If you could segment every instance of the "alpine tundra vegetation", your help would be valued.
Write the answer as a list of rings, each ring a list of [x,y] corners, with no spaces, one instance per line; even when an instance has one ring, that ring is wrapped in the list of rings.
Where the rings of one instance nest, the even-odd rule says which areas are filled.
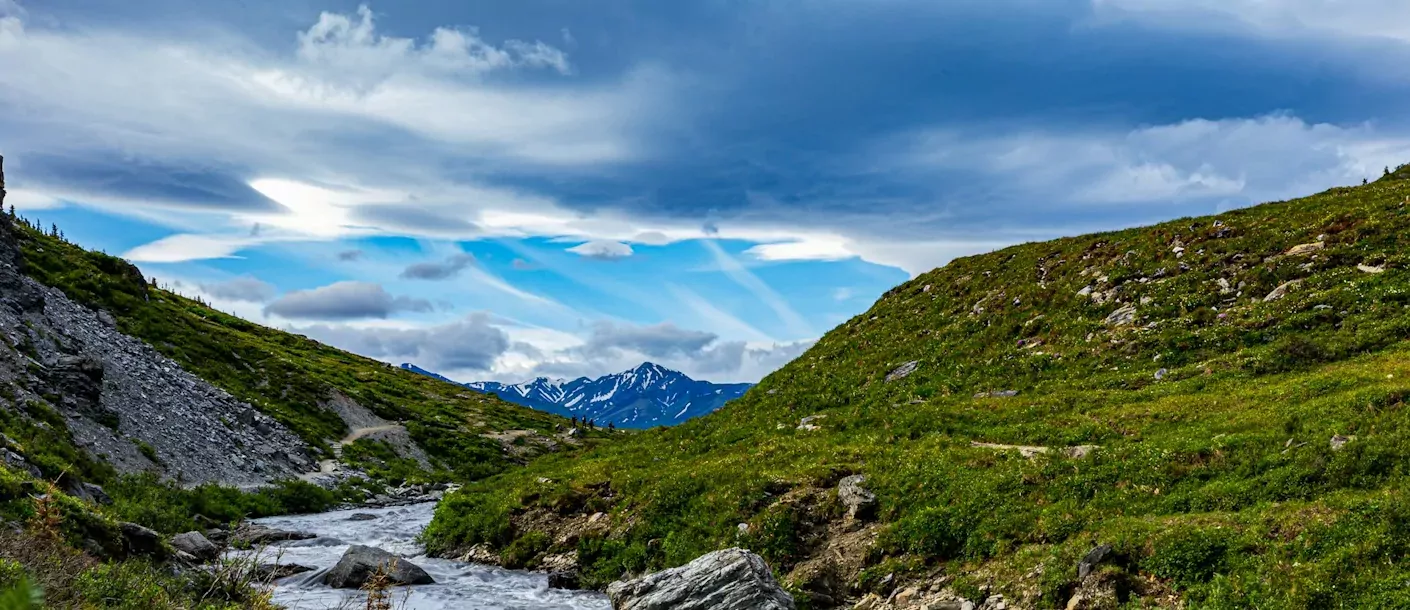
[[[438,553],[500,559],[507,565],[534,566],[573,557],[586,587],[690,562],[705,553],[738,545],[759,553],[803,607],[921,607],[1187,607],[1220,608],[1403,607],[1410,605],[1408,474],[1410,337],[1410,166],[1364,186],[1335,188],[1310,197],[1134,229],[1021,245],[952,262],[890,290],[866,312],[830,331],[810,350],[713,414],[667,429],[653,429],[574,455],[554,455],[468,486],[444,499],[424,539]]]

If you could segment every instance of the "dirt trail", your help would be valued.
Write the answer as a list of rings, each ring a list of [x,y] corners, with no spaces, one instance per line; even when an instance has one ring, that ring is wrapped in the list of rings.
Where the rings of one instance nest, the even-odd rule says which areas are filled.
[[[376,433],[404,430],[403,425],[393,424],[378,426],[358,428],[351,430],[349,434],[341,440],[333,443],[332,447],[334,458],[321,460],[319,464],[319,470],[315,472],[302,474],[300,478],[306,481],[318,476],[335,473],[339,470],[339,463],[342,447],[347,444]]]

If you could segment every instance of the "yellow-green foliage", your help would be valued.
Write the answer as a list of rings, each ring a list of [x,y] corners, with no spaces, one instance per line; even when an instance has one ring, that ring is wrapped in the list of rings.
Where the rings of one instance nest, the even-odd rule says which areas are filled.
[[[1010,577],[994,584],[1013,587],[1040,564],[1046,604],[1061,605],[1076,580],[1075,560],[1097,543],[1114,544],[1112,565],[1131,574],[1148,573],[1181,591],[1194,606],[1223,608],[1410,607],[1410,569],[1401,560],[1410,548],[1410,506],[1401,493],[1409,486],[1410,306],[1410,168],[1369,186],[1334,189],[1309,198],[1143,228],[1023,245],[955,261],[890,291],[868,311],[828,333],[812,349],[715,414],[673,428],[647,431],[572,459],[555,456],[466,488],[443,503],[425,537],[435,550],[486,542],[508,549],[529,532],[515,531],[510,516],[526,506],[547,506],[550,487],[609,488],[615,524],[631,524],[624,536],[580,542],[587,580],[599,585],[626,572],[682,564],[707,551],[739,542],[737,524],[749,523],[767,534],[757,542],[782,575],[807,549],[792,514],[774,506],[783,492],[802,487],[831,488],[847,473],[864,473],[880,502],[881,539],[866,560],[870,566],[939,565],[961,575],[981,566]],[[1053,450],[1027,460],[1016,451],[972,446],[974,442],[1045,446]],[[1127,304],[1136,308],[1130,325],[1110,325],[1105,318]],[[1061,447],[1099,445],[1086,459],[1064,457]],[[917,364],[911,375],[887,381],[888,374],[909,361]],[[1107,292],[1118,286],[1117,301],[1100,302],[1082,292]],[[1298,280],[1282,299],[1263,300],[1280,285]],[[1328,444],[1334,434],[1357,437],[1337,451]],[[815,415],[819,430],[799,429],[800,418]],[[884,570],[868,569],[857,584],[863,588]],[[999,390],[1019,390],[1015,397],[974,397]]]

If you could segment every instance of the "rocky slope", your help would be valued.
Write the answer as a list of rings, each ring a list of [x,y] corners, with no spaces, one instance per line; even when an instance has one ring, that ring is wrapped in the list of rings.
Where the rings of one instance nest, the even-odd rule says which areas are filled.
[[[693,379],[680,372],[648,362],[629,370],[592,379],[584,377],[572,380],[541,378],[519,384],[507,384],[496,382],[471,382],[462,385],[472,390],[495,395],[500,399],[562,416],[594,421],[598,426],[612,425],[628,428],[646,428],[663,425],[674,425],[713,412],[727,402],[744,394],[752,384],[720,384]],[[410,364],[403,364],[401,368],[442,380],[446,378]]]
[[[445,499],[427,536],[439,553],[466,552],[578,569],[584,584],[600,587],[624,575],[684,564],[707,552],[738,545],[760,554],[802,605],[813,607],[1051,608],[1168,607],[1405,607],[1410,568],[1399,559],[1410,545],[1405,460],[1409,458],[1410,336],[1410,166],[1369,185],[1331,189],[1311,197],[1141,228],[1024,245],[954,261],[889,291],[866,312],[826,334],[808,352],[714,414],[603,446],[573,460],[551,458],[463,490]]]
[[[548,440],[564,420],[469,391],[457,392],[417,375],[316,343],[304,337],[261,327],[149,284],[139,269],[121,259],[86,250],[7,214],[0,224],[0,393],[0,431],[9,436],[5,455],[23,459],[49,477],[61,472],[84,478],[105,478],[109,472],[150,471],[187,483],[218,482],[245,487],[322,470],[331,459],[352,472],[370,473],[395,482],[469,480],[497,472],[523,460],[527,450],[572,446],[549,441],[508,448],[499,438],[505,434]],[[35,433],[46,438],[28,442]]]
[[[12,413],[6,419],[38,414],[39,421],[52,412],[61,415],[77,445],[122,472],[153,471],[190,483],[219,482],[234,485],[256,485],[308,471],[315,464],[305,443],[278,422],[186,371],[145,344],[117,331],[112,317],[74,303],[61,292],[21,275],[22,259],[9,218],[0,221],[0,335],[4,342],[0,349],[0,407]],[[23,443],[22,428],[7,426],[12,442]]]

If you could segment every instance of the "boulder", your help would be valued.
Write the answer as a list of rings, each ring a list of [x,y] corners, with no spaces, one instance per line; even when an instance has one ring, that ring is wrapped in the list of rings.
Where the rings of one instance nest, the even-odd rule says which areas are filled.
[[[877,501],[875,494],[868,490],[863,486],[866,480],[865,475],[854,475],[843,478],[838,484],[838,499],[848,508],[848,517],[856,519],[869,517],[874,511]]]
[[[390,582],[397,585],[428,584],[434,583],[432,577],[419,567],[382,549],[360,545],[353,545],[344,554],[337,564],[324,575],[324,584],[334,588],[359,588],[380,569],[384,570]]]
[[[578,572],[573,570],[561,570],[552,572],[548,576],[548,587],[556,589],[576,590],[581,589],[580,579]]]
[[[230,534],[231,544],[254,546],[265,545],[275,542],[312,539],[316,537],[313,533],[295,532],[274,529],[262,525],[246,523],[242,525]]]
[[[191,531],[171,537],[170,543],[173,548],[185,552],[202,561],[212,561],[220,555],[220,549],[202,534],[196,531]]]
[[[118,524],[124,544],[124,548],[129,556],[161,556],[165,555],[161,537],[156,531],[134,523],[125,522]]]
[[[1293,280],[1285,283],[1278,286],[1263,299],[1263,302],[1271,302],[1283,298],[1293,289],[1302,283],[1302,280]]]
[[[743,549],[731,548],[710,553],[700,557],[686,565],[647,575],[637,579],[613,582],[606,590],[615,610],[792,610],[795,606],[792,597],[782,589],[761,557]]]
[[[376,515],[365,513],[355,513],[347,518],[347,521],[368,521],[377,519]]]
[[[1339,451],[1349,443],[1357,438],[1353,435],[1349,436],[1339,435],[1334,435],[1330,440],[1330,448],[1334,451]]]
[[[1136,307],[1132,305],[1127,305],[1117,309],[1107,316],[1104,321],[1107,325],[1116,326],[1122,326],[1131,324],[1135,321]]]

